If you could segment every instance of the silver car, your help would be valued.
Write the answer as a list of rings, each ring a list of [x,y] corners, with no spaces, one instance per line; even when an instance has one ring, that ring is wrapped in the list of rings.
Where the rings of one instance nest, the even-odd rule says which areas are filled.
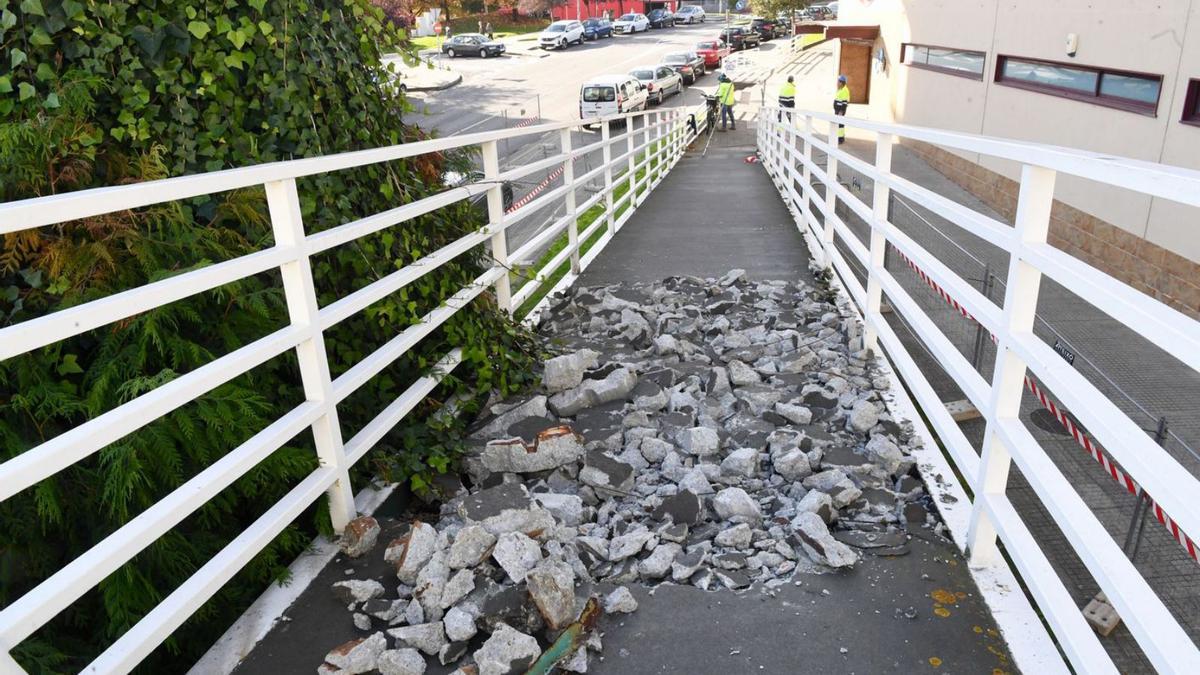
[[[630,71],[630,75],[640,81],[646,88],[649,100],[660,105],[668,95],[681,93],[683,86],[682,76],[670,67],[663,65],[649,65],[636,68]]]

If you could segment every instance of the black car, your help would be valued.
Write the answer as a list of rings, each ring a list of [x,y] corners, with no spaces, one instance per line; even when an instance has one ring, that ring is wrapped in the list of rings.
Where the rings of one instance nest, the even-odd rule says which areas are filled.
[[[648,12],[647,17],[651,28],[659,28],[674,27],[676,22],[675,17],[671,12],[663,9],[655,9]]]
[[[583,21],[584,37],[587,40],[594,40],[602,38],[611,38],[614,36],[612,24],[609,20],[600,18],[591,18]]]
[[[717,38],[728,44],[733,51],[742,50],[752,47],[756,48],[760,45],[761,39],[759,34],[744,27],[734,26],[721,31]]]
[[[502,42],[491,40],[481,34],[464,33],[452,37],[444,42],[441,47],[441,52],[451,58],[463,55],[475,55],[485,58],[492,56],[499,56],[505,52],[505,47]]]
[[[705,59],[695,52],[676,52],[665,55],[662,63],[679,73],[686,84],[690,85],[695,83],[698,78],[706,74]]]
[[[751,30],[757,33],[760,37],[762,41],[767,41],[772,39],[777,36],[776,22],[772,19],[760,17],[754,17],[751,21],[750,26]]]

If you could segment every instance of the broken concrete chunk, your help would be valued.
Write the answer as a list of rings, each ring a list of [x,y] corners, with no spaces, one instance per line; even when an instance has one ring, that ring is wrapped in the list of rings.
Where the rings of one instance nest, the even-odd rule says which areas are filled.
[[[607,614],[622,613],[631,613],[637,610],[638,604],[633,595],[627,587],[621,586],[614,590],[605,597],[603,602],[604,610]]]
[[[584,349],[573,353],[552,358],[545,361],[542,381],[547,391],[554,393],[563,391],[576,387],[582,382],[585,372],[590,369],[597,367],[599,353],[589,349]]]
[[[693,468],[690,470],[685,470],[682,476],[678,481],[678,486],[681,491],[690,491],[698,495],[702,495],[713,494],[715,491],[703,471],[699,468]]]
[[[705,457],[717,454],[719,450],[719,438],[715,430],[705,427],[693,427],[680,431],[678,441],[682,450],[688,454],[700,457]]]
[[[644,529],[637,529],[626,533],[612,539],[609,549],[608,560],[615,562],[623,560],[644,549],[647,544],[657,539],[653,533]]]
[[[460,529],[448,549],[446,561],[450,569],[454,570],[477,566],[486,558],[496,541],[496,537],[480,525],[471,525]]]
[[[806,554],[815,562],[836,568],[851,566],[858,560],[857,554],[847,545],[837,540],[830,534],[827,526],[816,513],[806,512],[799,515],[792,523],[794,531],[798,537]]]
[[[525,672],[541,654],[537,640],[504,624],[500,623],[482,647],[474,653],[474,659],[479,669],[479,675],[505,675],[516,672]]]
[[[643,438],[640,443],[639,450],[646,461],[653,463],[657,463],[662,462],[673,449],[673,445],[667,441],[651,437],[649,438]]]
[[[750,478],[757,476],[759,472],[759,451],[753,448],[741,448],[730,453],[720,464],[722,475]]]
[[[510,532],[500,535],[492,552],[492,556],[513,581],[519,583],[525,580],[526,573],[540,561],[542,557],[539,545],[527,536],[517,532]]]
[[[851,429],[860,433],[864,433],[876,425],[879,418],[879,413],[877,407],[871,402],[864,399],[858,401],[850,412],[847,418],[847,428]]]
[[[836,512],[833,506],[831,497],[826,493],[816,490],[810,490],[800,501],[797,506],[797,512],[807,512],[814,513],[820,517],[824,523],[831,523],[836,517]]]
[[[526,574],[527,589],[530,595],[549,628],[555,631],[563,629],[575,619],[576,614],[574,584],[574,575],[570,566],[563,562],[547,559],[540,563]]]
[[[439,603],[441,608],[446,609],[456,604],[475,588],[475,573],[468,569],[462,569],[452,576],[444,585]]]
[[[529,473],[547,471],[579,460],[584,453],[583,439],[568,426],[558,426],[543,431],[538,434],[533,444],[527,444],[520,438],[489,441],[481,456],[482,465],[491,472]]]
[[[743,549],[748,548],[752,540],[752,531],[749,525],[742,523],[726,529],[719,533],[713,540],[716,545],[730,548]]]
[[[406,626],[388,630],[388,634],[397,639],[402,641],[407,645],[415,648],[430,656],[436,656],[441,648],[447,642],[442,621],[437,621],[410,626]]]
[[[888,475],[895,475],[906,458],[896,444],[883,435],[874,435],[866,445],[867,456],[874,463],[880,466]]]
[[[419,521],[414,521],[411,529],[401,540],[404,544],[404,549],[397,566],[397,576],[400,581],[409,585],[414,584],[418,573],[432,557],[436,551],[438,535],[434,527]]]
[[[741,387],[760,384],[762,380],[760,374],[748,365],[739,360],[730,360],[728,365],[729,381],[736,387]]]
[[[476,635],[477,631],[475,616],[459,607],[453,607],[446,614],[443,619],[444,630],[448,639],[454,642],[461,642],[469,640]]]
[[[335,582],[332,586],[332,590],[336,598],[343,604],[362,603],[382,596],[385,590],[382,584],[374,580],[348,580]]]
[[[458,512],[469,524],[481,524],[487,531],[496,536],[508,532],[520,532],[530,536],[537,536],[554,525],[553,515],[543,509],[534,507],[530,495],[523,484],[515,483],[505,483],[479,492],[464,499],[459,503]]]
[[[808,408],[800,405],[796,405],[780,402],[775,404],[775,412],[792,423],[803,426],[811,423],[813,418],[813,412]]]
[[[514,424],[531,417],[544,418],[548,417],[547,400],[545,396],[538,395],[516,405],[510,406],[485,425],[471,434],[472,438],[491,438],[508,434],[508,429]]]
[[[451,571],[445,561],[445,553],[440,551],[433,555],[430,560],[418,573],[414,588],[414,598],[420,603],[426,621],[439,621],[443,613],[441,601],[445,587]]]
[[[565,525],[573,527],[583,523],[583,501],[581,497],[575,495],[551,493],[534,493],[533,500]]]
[[[670,517],[673,523],[680,524],[698,524],[704,519],[705,511],[703,503],[698,494],[688,489],[682,489],[674,495],[664,498],[662,502],[652,513],[653,518],[660,520]],[[712,493],[711,486],[707,492]],[[708,485],[706,479],[704,485]]]
[[[416,649],[409,648],[385,650],[379,656],[377,668],[381,675],[423,675],[426,668],[425,660]]]
[[[349,641],[335,648],[325,656],[325,663],[332,665],[347,675],[354,675],[371,671],[376,669],[380,655],[387,647],[387,640],[382,632],[378,632],[368,637]]]
[[[588,408],[628,397],[638,382],[635,373],[627,368],[619,368],[600,380],[586,379],[578,386],[555,394],[549,401],[550,408],[560,417],[572,417],[582,410]]]
[[[634,468],[628,464],[610,457],[600,450],[593,450],[587,453],[584,466],[579,473],[580,482],[599,490],[605,490],[618,493],[627,493],[632,490],[634,479]]]
[[[651,580],[663,579],[670,571],[672,564],[680,553],[682,549],[680,545],[675,543],[665,543],[657,545],[650,555],[639,563],[638,568],[639,573],[644,579]]]
[[[372,516],[361,516],[349,522],[344,529],[339,541],[339,546],[343,553],[352,558],[357,558],[368,552],[375,546],[380,530],[378,522]]]
[[[722,489],[713,500],[713,506],[717,513],[722,519],[742,523],[758,523],[761,519],[761,512],[758,504],[744,489],[735,487]]]
[[[786,480],[790,482],[800,481],[812,474],[812,469],[807,454],[797,448],[793,448],[774,461],[774,470]]]

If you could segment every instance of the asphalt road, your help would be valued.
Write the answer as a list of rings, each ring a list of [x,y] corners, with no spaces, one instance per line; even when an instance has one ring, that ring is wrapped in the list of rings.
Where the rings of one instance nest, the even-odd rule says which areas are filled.
[[[532,48],[533,42],[510,42],[510,54],[496,58],[460,57],[452,60],[438,55],[435,59],[462,74],[462,83],[443,91],[409,94],[417,113],[416,123],[443,136],[532,125],[539,119],[543,122],[578,120],[579,91],[584,82],[598,75],[628,72],[640,66],[657,64],[666,53],[691,49],[698,41],[715,37],[721,26],[716,22],[600,39],[561,51],[544,51]],[[556,154],[561,150],[558,134],[534,134],[500,143],[501,168],[510,168]],[[560,211],[548,207],[509,228],[509,250],[514,250],[552,222]],[[679,95],[669,97],[661,107],[695,106],[703,102],[701,92],[715,92],[716,76],[710,73]],[[543,182],[545,175],[532,175],[514,185],[514,199],[519,199]],[[572,147],[579,147],[599,140],[599,130],[579,130],[572,134]],[[579,174],[599,164],[598,152],[577,161],[576,170]],[[556,178],[542,189],[548,190],[562,184]],[[578,199],[587,198],[582,191]]]

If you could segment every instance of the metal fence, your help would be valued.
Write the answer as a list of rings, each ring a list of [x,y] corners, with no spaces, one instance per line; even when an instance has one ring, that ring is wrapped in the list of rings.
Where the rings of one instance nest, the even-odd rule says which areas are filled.
[[[973,496],[970,526],[962,541],[975,568],[1005,566],[1000,547],[1008,554],[1070,664],[1079,672],[1118,672],[1066,588],[1073,582],[1056,571],[1013,503],[1009,472],[1018,469],[1073,552],[1121,616],[1148,661],[1162,672],[1200,672],[1200,651],[1117,542],[1020,417],[1022,401],[1037,401],[1118,484],[1137,492],[1183,550],[1195,556],[1191,534],[1200,534],[1199,480],[1144,430],[1145,420],[1116,393],[1071,366],[1053,345],[1053,318],[1037,317],[1038,294],[1056,283],[1195,372],[1200,369],[1200,324],[1050,246],[1046,241],[1056,174],[1062,173],[1200,207],[1200,172],[1031,144],[798,111],[779,123],[776,109],[765,109],[760,117],[758,144],[765,166],[796,213],[816,258],[833,270],[866,319],[865,346],[881,346],[915,396]],[[1014,225],[1009,225],[913,183],[892,172],[892,148],[898,137],[1013,161],[1021,165],[1020,196]],[[934,233],[919,236],[896,221],[919,221],[899,212],[932,213],[1001,254],[995,264],[963,247],[935,255],[925,244]],[[929,369],[941,370],[984,421],[981,451],[969,441],[931,382]],[[864,161],[838,148],[837,124],[863,129],[875,137],[875,162]],[[872,187],[869,204],[839,180],[853,172]],[[959,324],[933,319],[938,311],[961,315]],[[924,354],[910,353],[905,344],[920,344]],[[901,340],[898,330],[911,331],[915,341]],[[923,296],[913,290],[914,283],[927,287]]]
[[[585,147],[571,148],[571,130],[579,122],[537,125],[60,195],[0,205],[0,235],[94,216],[236,189],[263,186],[275,240],[270,248],[0,329],[0,359],[6,359],[264,271],[279,270],[290,316],[289,325],[38,445],[0,465],[0,500],[7,500],[203,394],[278,355],[295,349],[306,400],[0,611],[0,672],[22,672],[9,651],[283,444],[308,428],[314,435],[320,466],[229,544],[94,660],[86,672],[128,672],[197,610],[301,512],[327,493],[334,527],[339,531],[356,515],[348,471],[461,361],[460,349],[451,351],[348,441],[343,439],[337,419],[338,404],[418,343],[487,288],[493,287],[498,305],[511,312],[548,282],[546,273],[570,261],[570,270],[556,288],[571,284],[681,156],[691,136],[681,110],[659,110],[624,116],[645,121],[639,129],[628,123],[624,134],[612,135],[610,126],[620,116],[602,120],[602,139]],[[298,178],[468,146],[481,147],[484,179],[323,231],[309,234],[302,220],[296,182]],[[318,307],[309,257],[476,195],[487,195],[488,225],[324,307]],[[446,301],[336,378],[331,377],[322,333],[473,248],[489,244],[494,265]],[[543,204],[563,201],[566,213],[539,237],[569,236],[569,245],[516,294],[510,292],[506,230]],[[558,133],[563,145],[555,155],[505,171],[499,169],[498,144],[520,135]],[[518,210],[503,212],[501,183],[561,165],[566,181]],[[589,171],[576,174],[573,157],[598,149],[604,161]],[[577,203],[577,187],[600,175],[606,188]],[[578,215],[599,204],[605,212],[584,231],[579,231]],[[603,235],[587,255],[581,255],[581,242],[601,230]],[[630,186],[622,197],[613,198],[620,184]],[[534,321],[541,306],[525,318]]]

